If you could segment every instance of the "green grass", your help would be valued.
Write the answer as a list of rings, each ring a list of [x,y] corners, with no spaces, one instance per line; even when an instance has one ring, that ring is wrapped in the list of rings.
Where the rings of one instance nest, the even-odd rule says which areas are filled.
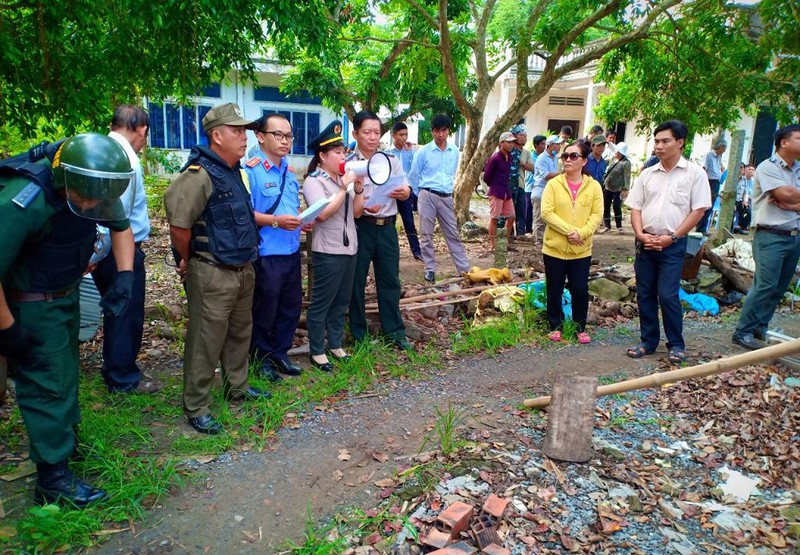
[[[453,407],[449,401],[446,411],[442,411],[437,405],[436,410],[437,417],[433,429],[424,438],[420,451],[421,452],[425,450],[428,444],[435,440],[441,453],[447,456],[451,455],[456,449],[458,445],[458,437],[455,432],[463,423],[467,416],[465,409]]]
[[[157,395],[117,395],[108,393],[99,373],[84,373],[81,377],[80,400],[83,418],[79,432],[86,461],[69,465],[77,474],[108,491],[108,500],[81,511],[49,506],[18,509],[7,514],[0,532],[0,551],[53,552],[63,547],[74,548],[89,546],[100,540],[103,528],[125,527],[128,521],[142,520],[146,510],[173,487],[178,487],[185,481],[178,468],[183,460],[199,456],[218,455],[233,449],[262,451],[285,423],[288,412],[298,417],[320,402],[334,402],[340,397],[368,392],[383,378],[416,378],[442,365],[439,350],[433,345],[424,346],[418,353],[401,353],[381,339],[367,339],[354,346],[349,361],[336,363],[337,369],[332,374],[309,369],[298,379],[271,384],[258,377],[250,378],[250,384],[272,392],[272,399],[247,402],[226,402],[218,383],[212,391],[212,412],[224,427],[224,432],[215,436],[198,435],[185,424],[181,400],[182,375],[159,376],[165,383],[165,389]],[[7,450],[23,451],[26,436],[18,408],[14,406],[0,422],[0,430]],[[296,551],[300,553],[339,553],[339,549],[333,546],[331,551]]]
[[[303,543],[298,545],[289,540],[282,546],[286,553],[290,553],[293,555],[338,555],[346,549],[346,540],[336,534],[334,522],[323,527],[318,527],[312,515],[310,508],[308,508],[304,528]]]

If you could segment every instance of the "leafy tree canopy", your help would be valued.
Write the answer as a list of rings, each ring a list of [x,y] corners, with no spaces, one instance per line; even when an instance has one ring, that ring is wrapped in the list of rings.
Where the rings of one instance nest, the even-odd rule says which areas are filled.
[[[625,45],[606,55],[601,63],[597,79],[608,84],[611,93],[601,97],[595,112],[605,122],[637,119],[639,130],[647,130],[670,118],[682,119],[695,132],[710,132],[738,121],[742,109],[754,109],[767,104],[786,121],[798,117],[797,86],[800,74],[797,58],[778,58],[793,44],[797,47],[797,12],[792,26],[786,22],[792,3],[778,0],[765,0],[756,8],[749,9],[722,4],[716,0],[701,0],[685,5],[679,16],[665,19],[652,30],[648,40]],[[763,28],[769,28],[771,32],[761,34]]]
[[[8,0],[0,5],[0,126],[12,126],[31,136],[40,117],[53,129],[60,124],[68,133],[86,127],[96,128],[107,125],[109,114],[115,104],[147,97],[158,99],[168,96],[186,99],[208,84],[222,80],[230,70],[237,69],[244,79],[252,79],[255,67],[252,55],[264,51],[269,40],[280,41],[284,46],[301,42],[310,53],[326,43],[329,21],[326,16],[326,0],[295,2],[279,0],[160,0],[70,0],[58,1]]]

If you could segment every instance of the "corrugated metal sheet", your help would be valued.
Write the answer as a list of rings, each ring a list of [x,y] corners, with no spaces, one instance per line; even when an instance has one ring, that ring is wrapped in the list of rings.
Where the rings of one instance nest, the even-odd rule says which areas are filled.
[[[95,334],[101,322],[102,311],[99,305],[100,296],[90,274],[87,274],[82,280],[79,287],[80,301],[80,322],[79,341],[84,342],[90,340]]]

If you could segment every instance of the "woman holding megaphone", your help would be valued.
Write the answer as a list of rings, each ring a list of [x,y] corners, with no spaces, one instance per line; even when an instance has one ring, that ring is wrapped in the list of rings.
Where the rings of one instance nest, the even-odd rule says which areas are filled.
[[[326,354],[325,347],[325,335],[326,331],[329,352],[334,359],[346,359],[348,355],[343,349],[345,315],[351,300],[358,242],[354,219],[361,216],[364,209],[363,180],[350,171],[340,176],[340,170],[345,158],[344,140],[341,135],[342,123],[337,120],[332,123],[308,144],[308,150],[315,150],[303,186],[303,194],[308,207],[323,200],[328,202],[317,217],[312,239],[312,260],[314,275],[311,304],[307,313],[307,323],[311,362],[314,367],[330,373],[334,368]]]

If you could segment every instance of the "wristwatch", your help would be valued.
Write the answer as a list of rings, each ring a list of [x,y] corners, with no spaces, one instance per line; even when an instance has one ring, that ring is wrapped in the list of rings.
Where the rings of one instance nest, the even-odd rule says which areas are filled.
[[[671,239],[673,244],[677,242],[679,239],[679,237],[674,233],[671,234]]]
[[[279,226],[277,218],[277,216],[273,215],[273,219],[272,224],[271,223],[273,229],[277,229]]]

